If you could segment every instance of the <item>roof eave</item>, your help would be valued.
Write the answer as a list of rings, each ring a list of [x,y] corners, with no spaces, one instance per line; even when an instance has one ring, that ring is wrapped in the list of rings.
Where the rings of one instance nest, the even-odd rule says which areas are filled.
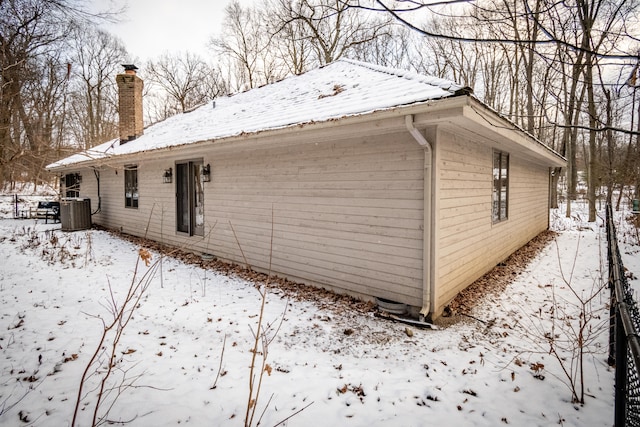
[[[524,149],[533,150],[536,157],[554,166],[562,167],[566,165],[566,159],[489,108],[465,91],[463,95],[430,100],[363,113],[328,119],[323,121],[299,123],[278,128],[198,141],[192,143],[118,155],[105,154],[104,157],[48,168],[52,172],[57,172],[104,165],[115,161],[124,162],[139,158],[142,154],[152,152],[159,157],[175,156],[177,152],[199,148],[211,144],[219,148],[240,145],[244,143],[256,144],[254,140],[272,137],[283,138],[289,137],[292,141],[299,140],[301,130],[310,133],[338,127],[345,129],[355,125],[361,125],[368,122],[373,123],[369,132],[391,131],[405,129],[404,116],[409,115],[418,115],[422,118],[418,124],[423,126],[457,122],[463,119],[467,125],[480,126],[505,140],[514,141]],[[376,122],[384,121],[384,127]]]
[[[219,146],[235,145],[245,141],[274,136],[282,137],[299,135],[301,129],[306,132],[318,131],[338,126],[345,127],[383,120],[398,119],[396,124],[392,124],[388,129],[404,129],[404,116],[424,112],[426,107],[433,114],[453,108],[459,108],[459,102],[454,100],[455,96],[433,100],[428,100],[406,105],[402,105],[374,111],[332,118],[326,120],[297,123],[282,127],[251,132],[243,132],[239,134],[217,138],[206,139],[185,144],[121,154],[110,154],[104,153],[101,157],[45,168],[51,172],[59,172],[90,167],[96,167],[116,161],[120,162],[136,158],[145,153],[153,152],[159,156],[165,155],[172,155],[176,152],[195,147],[200,147],[205,144],[212,144]],[[443,116],[451,115],[452,111],[447,111]]]
[[[468,99],[468,105],[464,110],[465,117],[490,128],[492,132],[511,140],[516,144],[529,151],[537,156],[550,162],[550,166],[557,167],[566,167],[567,161],[563,156],[545,144],[541,141],[518,126],[510,120],[500,114],[476,98],[470,96]]]

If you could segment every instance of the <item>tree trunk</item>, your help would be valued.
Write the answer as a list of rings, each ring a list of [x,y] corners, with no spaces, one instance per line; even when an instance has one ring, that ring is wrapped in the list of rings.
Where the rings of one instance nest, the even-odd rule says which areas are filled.
[[[585,82],[587,89],[588,102],[589,122],[588,169],[588,182],[587,186],[588,200],[588,222],[596,222],[596,188],[598,187],[599,175],[597,153],[597,140],[596,136],[597,116],[594,91],[593,78],[593,67],[591,54],[587,53],[586,57],[585,78]]]
[[[557,193],[559,179],[562,172],[562,168],[554,168],[552,174],[550,182],[550,206],[553,210],[558,208],[558,191]]]

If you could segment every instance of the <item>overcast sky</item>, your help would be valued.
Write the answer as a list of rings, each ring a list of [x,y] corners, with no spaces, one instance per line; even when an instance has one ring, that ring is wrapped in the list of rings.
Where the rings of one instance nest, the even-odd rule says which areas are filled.
[[[182,50],[188,50],[204,55],[208,52],[206,45],[211,35],[220,33],[224,15],[224,9],[231,0],[91,0],[96,9],[103,9],[127,5],[127,9],[119,23],[105,25],[106,30],[121,38],[130,54],[132,59],[140,59],[144,61],[157,56],[165,51],[172,52]],[[252,4],[255,0],[238,0],[243,7]]]

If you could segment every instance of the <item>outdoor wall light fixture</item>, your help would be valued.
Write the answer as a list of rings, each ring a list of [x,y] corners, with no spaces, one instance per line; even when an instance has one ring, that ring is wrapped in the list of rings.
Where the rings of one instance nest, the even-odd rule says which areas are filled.
[[[172,183],[172,168],[171,168],[164,170],[163,179],[163,183]]]
[[[203,182],[210,182],[211,180],[211,171],[210,164],[206,164],[208,165],[203,166],[202,172],[202,176]]]

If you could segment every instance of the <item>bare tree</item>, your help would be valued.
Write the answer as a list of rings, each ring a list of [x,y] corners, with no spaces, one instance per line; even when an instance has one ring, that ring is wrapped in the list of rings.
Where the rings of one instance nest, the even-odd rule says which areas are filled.
[[[150,61],[147,65],[146,70],[148,81],[160,87],[168,96],[170,106],[180,112],[186,111],[208,100],[211,95],[217,96],[216,73],[210,69],[201,57],[188,51],[175,54],[164,53],[156,60]]]
[[[230,89],[228,80],[224,78],[220,65],[221,64],[214,63],[212,64],[205,64],[205,72],[203,79],[198,87],[199,95],[202,98],[206,101],[214,99],[220,96],[224,96],[229,95]]]
[[[294,2],[280,0],[279,5],[283,12],[281,14],[284,20],[278,25],[281,29],[293,23],[302,24],[305,38],[309,40],[314,52],[314,62],[320,65],[329,63],[343,56],[358,46],[370,43],[382,36],[389,34],[388,29],[390,18],[386,17],[367,16],[358,9],[350,8],[348,4],[340,0],[301,0]]]
[[[219,56],[227,71],[229,80],[233,80],[232,90],[251,88],[283,78],[287,73],[300,74],[312,67],[329,63],[346,55],[379,63],[392,63],[396,65],[406,61],[408,46],[402,44],[407,41],[406,32],[392,32],[389,19],[351,8],[340,0],[272,0],[263,7],[243,7],[235,0],[226,7],[226,19],[222,34],[211,39],[210,45]],[[403,39],[394,37],[399,34]]]
[[[640,63],[640,59],[624,84],[623,88],[628,94],[627,106],[630,106],[630,112],[628,120],[630,130],[637,130],[635,135],[631,133],[628,135],[627,146],[623,156],[624,160],[621,170],[620,191],[616,205],[616,209],[619,209],[625,186],[629,185],[635,188],[632,196],[636,199],[640,199],[640,103],[638,97],[638,89],[640,89],[640,77],[639,73]]]
[[[70,97],[70,110],[69,126],[78,144],[87,149],[117,136],[117,90],[114,79],[123,60],[128,57],[125,47],[119,39],[104,31],[87,25],[82,25],[74,28],[72,43],[72,54],[69,64],[73,79]]]
[[[223,32],[219,37],[215,37],[210,40],[210,46],[218,54],[229,61],[232,67],[235,80],[235,90],[244,87],[253,88],[266,82],[260,76],[261,64],[261,53],[267,49],[269,39],[263,36],[266,34],[265,22],[262,18],[261,13],[257,8],[243,8],[237,0],[232,0],[225,9],[225,18],[223,26]]]
[[[369,42],[352,47],[349,56],[355,59],[362,61],[395,68],[419,68],[419,61],[416,61],[416,45],[421,44],[421,41],[405,27],[390,23],[387,29],[378,36]]]
[[[50,49],[65,37],[64,28],[58,21],[61,13],[48,2],[35,0],[8,0],[0,2],[0,48],[0,174],[3,180],[13,181],[18,174],[29,173],[27,166],[22,162],[31,151],[42,153],[43,147],[49,144],[48,136],[42,133],[44,123],[37,123],[38,119],[52,121],[48,112],[40,111],[39,118],[32,115],[32,107],[50,107],[51,94],[42,96],[39,101],[34,99],[38,96],[27,89],[35,90],[39,87],[51,89],[52,83],[45,81],[50,77],[57,77],[54,72],[50,74],[43,72],[44,68],[50,68],[55,57],[50,55]]]
[[[30,179],[38,180],[44,164],[60,155],[58,148],[63,146],[65,116],[64,95],[69,77],[68,61],[65,55],[73,21],[101,20],[105,15],[91,15],[84,11],[80,0],[1,0],[0,5],[0,180],[7,181]]]
[[[433,62],[438,76],[445,77],[475,89],[476,85],[476,80],[479,76],[479,57],[476,44],[466,43],[454,40],[437,39],[427,38],[426,43],[433,55]],[[462,23],[453,18],[442,18],[435,20],[431,20],[425,24],[425,27],[431,28],[436,31],[441,31],[453,34],[461,35],[475,30],[469,26]]]
[[[270,27],[272,34],[270,35],[272,44],[270,51],[286,68],[287,72],[297,75],[302,74],[310,68],[312,55],[312,46],[306,34],[305,24],[297,20],[292,20],[285,3],[281,0],[275,0],[267,6],[266,17],[267,21],[272,23]]]
[[[600,157],[603,151],[599,149],[607,131],[638,133],[614,122],[607,115],[608,98],[597,90],[598,65],[606,66],[605,61],[637,61],[638,29],[632,24],[640,6],[637,0],[602,0],[569,2],[502,0],[498,2],[476,2],[464,9],[447,10],[435,12],[436,8],[461,2],[454,0],[438,2],[415,0],[396,2],[389,0],[372,0],[368,2],[353,0],[341,0],[342,4],[355,8],[384,12],[410,28],[428,37],[434,47],[435,57],[440,59],[448,52],[456,52],[456,59],[443,60],[439,72],[447,72],[451,68],[468,68],[470,75],[477,73],[471,60],[463,63],[462,48],[443,48],[449,43],[502,46],[503,52],[513,52],[513,58],[509,61],[512,95],[509,104],[509,116],[531,133],[541,138],[554,138],[549,145],[556,146],[568,157],[569,198],[575,193],[579,153],[577,149],[578,141],[584,140],[584,154],[588,180],[589,220],[594,221],[597,189],[601,182]],[[434,25],[426,23],[424,17],[429,12],[441,16],[448,16],[455,20],[456,26],[442,25],[442,17]],[[489,26],[492,32],[469,32],[468,22],[478,27]],[[497,68],[487,67],[485,62],[481,67],[484,73],[497,72]],[[485,78],[483,92],[493,98],[488,82]],[[549,119],[553,120],[551,132],[545,131]],[[547,92],[546,87],[560,89],[557,93]],[[556,126],[561,127],[563,132],[557,132]],[[486,59],[486,51],[480,55]]]

